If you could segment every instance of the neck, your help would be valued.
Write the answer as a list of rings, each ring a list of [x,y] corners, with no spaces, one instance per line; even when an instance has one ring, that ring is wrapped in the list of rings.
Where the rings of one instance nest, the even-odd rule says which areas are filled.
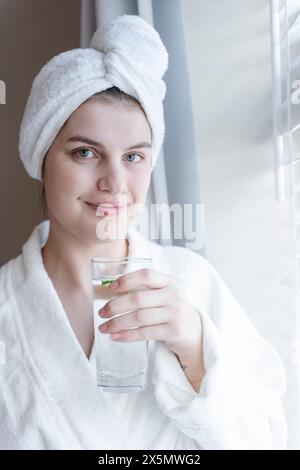
[[[99,241],[95,243],[82,239],[67,231],[54,220],[50,220],[50,226],[48,239],[42,250],[42,256],[45,268],[49,276],[57,284],[73,290],[82,291],[88,294],[91,290],[91,269],[90,260],[94,257],[123,257],[128,256],[128,250],[129,244],[128,239]]]

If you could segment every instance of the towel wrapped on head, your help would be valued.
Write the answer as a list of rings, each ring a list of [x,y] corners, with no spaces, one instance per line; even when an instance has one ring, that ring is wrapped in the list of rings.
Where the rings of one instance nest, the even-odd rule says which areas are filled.
[[[91,96],[114,86],[136,99],[142,106],[152,131],[152,169],[154,168],[164,137],[165,131],[163,105],[166,89],[165,84],[162,78],[168,66],[168,54],[157,31],[148,23],[137,15],[123,15],[99,28],[94,34],[88,48],[79,48],[66,51],[57,55],[44,65],[33,81],[21,124],[19,140],[19,153],[26,170],[31,177],[42,181],[42,166],[45,155],[61,128],[73,112]]]

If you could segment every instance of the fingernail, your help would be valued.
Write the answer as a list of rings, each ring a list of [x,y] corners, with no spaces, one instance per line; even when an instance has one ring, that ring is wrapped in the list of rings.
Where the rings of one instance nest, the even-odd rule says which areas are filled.
[[[100,331],[102,332],[106,330],[107,328],[107,324],[103,324],[101,325],[100,326]]]
[[[98,316],[105,317],[107,314],[105,308],[101,309],[100,309],[98,313],[100,315]]]

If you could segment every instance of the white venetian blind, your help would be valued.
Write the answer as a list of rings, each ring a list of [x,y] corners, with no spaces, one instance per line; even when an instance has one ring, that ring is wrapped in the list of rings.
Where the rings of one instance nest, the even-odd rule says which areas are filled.
[[[300,302],[300,156],[300,0],[271,0],[270,5],[273,93],[274,155],[275,185],[275,197],[286,207],[285,216],[281,223],[286,229],[290,243],[282,247],[282,254],[289,262],[290,269],[283,272],[282,281],[279,288],[286,293],[286,301],[280,306],[281,338],[281,353],[284,359],[288,376],[288,384],[286,398],[286,405],[289,430],[289,448],[300,448]]]

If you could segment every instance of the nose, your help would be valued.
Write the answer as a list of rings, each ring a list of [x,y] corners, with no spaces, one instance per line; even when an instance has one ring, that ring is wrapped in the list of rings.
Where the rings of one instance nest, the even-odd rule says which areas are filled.
[[[119,166],[116,164],[107,164],[102,166],[97,182],[97,188],[101,191],[106,191],[117,194],[123,192],[127,192],[128,190],[126,176],[121,166]]]

